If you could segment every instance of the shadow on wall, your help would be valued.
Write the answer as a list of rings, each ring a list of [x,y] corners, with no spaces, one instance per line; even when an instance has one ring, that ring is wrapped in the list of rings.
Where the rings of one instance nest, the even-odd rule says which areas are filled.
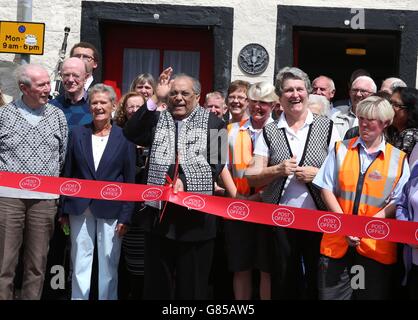
[[[13,72],[19,66],[16,63],[8,61],[0,60],[0,87],[2,91],[4,98],[7,103],[20,97],[20,92],[15,79]]]

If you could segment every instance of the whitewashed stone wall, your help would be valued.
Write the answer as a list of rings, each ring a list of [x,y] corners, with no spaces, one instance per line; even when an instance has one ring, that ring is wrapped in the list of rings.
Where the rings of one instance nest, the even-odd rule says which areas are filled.
[[[400,1],[384,0],[277,0],[158,0],[125,0],[116,2],[147,4],[155,4],[234,7],[234,27],[233,52],[231,76],[231,80],[240,79],[248,80],[252,82],[265,80],[270,81],[274,73],[276,33],[277,5],[294,5],[318,7],[336,7],[402,10],[418,10],[418,0],[406,0]],[[33,0],[32,18],[33,22],[44,22],[46,26],[44,56],[31,56],[31,62],[44,64],[52,74],[56,64],[63,37],[64,26],[69,26],[71,30],[68,40],[68,47],[67,54],[72,45],[79,41],[80,35],[81,7],[81,0]],[[254,42],[259,43],[267,49],[270,57],[270,62],[266,71],[258,77],[249,77],[240,70],[237,63],[237,57],[240,50],[244,45]],[[11,0],[0,0],[0,20],[16,20],[17,1]],[[13,61],[15,55],[0,53],[0,60]]]

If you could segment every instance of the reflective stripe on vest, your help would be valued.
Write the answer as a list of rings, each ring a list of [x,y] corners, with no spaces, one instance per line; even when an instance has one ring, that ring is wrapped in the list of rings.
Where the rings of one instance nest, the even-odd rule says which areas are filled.
[[[233,123],[228,125],[228,133],[229,155],[229,162],[231,170],[232,177],[235,184],[237,188],[237,192],[243,195],[249,195],[251,192],[251,188],[248,183],[247,179],[244,177],[245,171],[248,167],[252,158],[253,148],[253,144],[250,135],[247,130],[242,130],[241,127],[247,123],[251,119],[242,120],[240,123]]]
[[[390,197],[393,190],[400,178],[406,154],[387,143],[385,147],[385,153],[380,153],[367,169],[361,182],[359,149],[352,147],[358,138],[353,139],[337,143],[336,148],[336,165],[338,172],[336,198],[345,214],[356,214],[364,216],[372,216],[385,207]],[[361,254],[384,264],[391,264],[396,262],[396,244],[387,241],[362,238],[356,250]],[[346,253],[348,246],[344,236],[324,234],[321,244],[321,253],[332,258],[340,258]]]

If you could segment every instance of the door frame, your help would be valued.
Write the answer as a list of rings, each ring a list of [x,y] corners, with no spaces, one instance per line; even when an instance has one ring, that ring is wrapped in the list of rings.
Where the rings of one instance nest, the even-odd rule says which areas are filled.
[[[349,30],[350,26],[345,26],[344,21],[350,21],[355,14],[351,14],[351,8],[334,8],[295,6],[288,6],[278,5],[277,9],[276,50],[275,75],[277,74],[280,69],[286,66],[292,66],[294,62],[293,41],[293,29],[295,26],[306,27],[313,27]],[[418,40],[418,11],[375,9],[364,9],[365,15],[365,29],[370,31],[379,30],[396,31],[400,33],[399,68],[399,77],[403,79],[409,86],[416,87],[417,62]]]
[[[163,52],[168,50],[183,51],[190,51],[199,52],[200,56],[199,75],[201,86],[201,97],[200,101],[204,102],[204,95],[212,90],[213,68],[213,56],[212,47],[207,48],[207,43],[213,43],[213,39],[212,34],[205,29],[199,28],[178,28],[170,26],[168,27],[131,24],[119,24],[114,23],[107,25],[103,23],[102,35],[105,40],[103,47],[105,61],[101,62],[105,69],[102,74],[102,81],[112,80],[116,82],[115,84],[122,93],[123,71],[123,63],[124,49],[129,48],[156,49],[160,52],[159,61],[160,73],[163,69]],[[140,34],[140,37],[136,37],[135,34]],[[180,70],[174,70],[176,74]]]
[[[233,8],[219,7],[191,6],[169,5],[160,5],[125,3],[100,2],[92,1],[82,1],[81,20],[80,40],[89,42],[96,46],[100,57],[100,61],[95,75],[100,82],[103,78],[103,46],[104,42],[102,30],[103,24],[111,22],[150,25],[158,25],[178,27],[200,27],[212,28],[213,36],[213,56],[214,60],[213,77],[212,85],[214,90],[225,91],[228,87],[231,79],[232,57],[233,20],[234,14]]]

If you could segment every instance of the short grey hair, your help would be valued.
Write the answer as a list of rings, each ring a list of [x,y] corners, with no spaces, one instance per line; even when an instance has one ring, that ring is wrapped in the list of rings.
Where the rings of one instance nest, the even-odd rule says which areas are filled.
[[[210,92],[206,94],[205,99],[205,103],[208,99],[212,98],[216,98],[220,99],[225,100],[225,97],[223,93],[219,91],[212,91],[214,92]]]
[[[28,74],[28,70],[33,69],[43,70],[43,71],[47,72],[45,68],[40,65],[36,64],[23,64],[16,68],[15,72],[14,70],[14,74],[18,87],[21,83],[27,86],[31,86],[32,82],[30,77]]]
[[[359,76],[352,82],[351,89],[355,84],[356,83],[361,80],[365,80],[369,82],[371,84],[373,93],[376,93],[377,91],[377,87],[374,81],[371,77],[367,76]]]
[[[199,81],[195,78],[191,76],[184,73],[180,73],[175,75],[174,74],[173,80],[179,78],[187,78],[191,80],[192,82],[192,88],[193,92],[197,95],[200,95],[201,93],[201,85]]]
[[[283,85],[286,80],[291,79],[296,80],[300,80],[304,81],[305,85],[305,87],[308,93],[311,93],[312,89],[311,83],[309,78],[307,74],[305,72],[298,68],[294,67],[285,67],[280,70],[279,71],[276,77],[275,87],[275,91],[276,93],[279,97],[282,95],[283,91]]]
[[[321,95],[311,94],[310,93],[308,100],[308,107],[312,104],[317,104],[323,107],[321,109],[319,115],[326,116],[329,114],[330,110],[330,103],[326,97]]]
[[[379,120],[383,122],[389,121],[389,124],[391,124],[393,120],[394,114],[395,114],[392,106],[387,99],[376,96],[369,96],[358,103],[356,110],[356,117],[362,117],[368,119],[375,119]]]
[[[96,84],[88,90],[89,101],[91,101],[92,96],[97,93],[108,93],[109,95],[109,97],[112,103],[116,103],[116,100],[117,96],[112,86],[106,85],[102,83],[98,83]]]
[[[402,79],[394,77],[391,77],[386,79],[382,82],[388,81],[392,84],[390,84],[390,89],[393,91],[395,88],[400,87],[407,87],[407,85]]]
[[[333,80],[329,77],[324,75],[321,75],[319,76],[312,81],[312,85],[315,81],[319,80],[319,78],[324,78],[328,80],[329,81],[329,85],[331,89],[331,90],[335,90],[336,88],[335,89],[335,84]]]

